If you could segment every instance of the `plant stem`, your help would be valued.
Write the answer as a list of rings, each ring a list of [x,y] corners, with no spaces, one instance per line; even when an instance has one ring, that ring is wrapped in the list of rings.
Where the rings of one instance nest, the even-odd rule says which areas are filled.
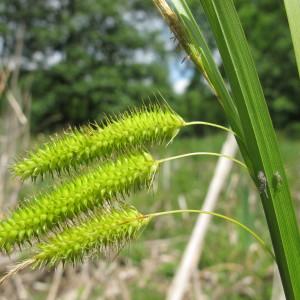
[[[148,217],[150,218],[174,214],[187,213],[191,213],[204,214],[214,216],[222,219],[239,226],[240,227],[249,233],[252,237],[256,239],[259,244],[269,253],[275,261],[275,257],[272,251],[269,247],[263,240],[262,238],[257,235],[254,231],[245,225],[236,220],[232,218],[218,213],[207,211],[192,209],[183,209],[181,210],[174,210],[152,213],[144,215],[144,217]]]
[[[232,135],[236,135],[236,133],[232,130],[230,128],[224,127],[224,126],[213,123],[201,121],[194,121],[192,122],[186,122],[185,121],[184,126],[201,125],[204,125],[212,127],[221,129],[225,131],[234,134]]]
[[[162,159],[158,160],[158,164],[173,160],[193,156],[209,156],[224,157],[238,164],[244,168],[247,169],[247,166],[242,162],[232,157],[228,156],[224,154],[211,152],[193,152],[191,153],[183,154],[175,156],[169,157]]]

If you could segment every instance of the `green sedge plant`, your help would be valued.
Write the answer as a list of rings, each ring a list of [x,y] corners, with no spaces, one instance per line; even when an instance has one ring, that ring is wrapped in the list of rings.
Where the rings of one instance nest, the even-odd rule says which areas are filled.
[[[169,214],[181,213],[185,211],[181,210],[142,214],[126,202],[127,197],[142,189],[149,189],[160,165],[168,161],[196,155],[217,156],[226,156],[244,169],[248,169],[244,163],[236,159],[222,154],[209,152],[198,152],[182,154],[167,158],[155,159],[149,151],[155,145],[168,145],[174,138],[182,127],[201,124],[215,127],[234,134],[232,130],[220,125],[198,121],[186,122],[165,104],[146,107],[123,114],[101,125],[90,126],[64,133],[62,136],[54,138],[15,163],[11,170],[23,180],[29,177],[33,179],[55,173],[62,175],[66,171],[72,175],[48,191],[23,201],[10,215],[0,222],[0,249],[5,252],[9,252],[17,246],[21,248],[28,243],[32,245],[30,257],[14,267],[0,282],[22,269],[29,266],[36,268],[44,266],[54,266],[60,263],[78,263],[85,257],[114,252],[136,237],[152,218]],[[217,213],[194,210],[185,210],[192,213],[209,214],[240,226],[255,238],[260,245],[273,256],[272,250],[266,245],[262,239],[249,228],[229,217]],[[89,165],[78,175],[77,168],[83,165]],[[59,165],[63,156],[64,161]]]
[[[276,261],[278,265],[287,299],[300,299],[300,239],[297,221],[277,143],[276,137],[251,55],[232,0],[200,0],[213,32],[223,61],[230,88],[226,84],[215,62],[203,34],[185,0],[173,0],[172,8],[165,0],[154,0],[155,4],[175,35],[183,49],[206,79],[223,108],[232,129],[211,123],[197,122],[186,122],[166,105],[156,105],[135,110],[113,118],[108,118],[105,124],[93,125],[70,131],[59,137],[54,138],[16,163],[13,169],[14,173],[22,179],[42,177],[48,174],[57,173],[61,175],[65,172],[73,174],[73,178],[62,182],[47,193],[43,193],[24,202],[9,216],[0,223],[0,246],[3,251],[11,251],[15,245],[22,245],[27,242],[35,244],[30,257],[13,268],[1,281],[27,266],[36,267],[70,262],[77,263],[85,256],[109,251],[114,248],[119,248],[136,237],[152,218],[167,214],[184,212],[174,211],[143,214],[125,204],[126,198],[138,190],[149,188],[160,165],[166,161],[193,155],[205,155],[222,156],[217,153],[200,152],[190,153],[162,159],[155,159],[148,150],[154,145],[166,145],[175,138],[181,128],[197,124],[217,127],[234,133],[245,163],[229,157],[248,171],[258,189],[262,201],[272,240]],[[246,230],[273,256],[272,250],[250,229],[237,221],[217,213],[194,210],[187,210],[196,213],[207,213],[234,223]],[[286,1],[294,41],[297,33],[296,21],[291,20],[291,5]],[[76,175],[79,166],[92,163],[96,165],[87,170],[85,174]],[[296,55],[298,45],[295,43]]]

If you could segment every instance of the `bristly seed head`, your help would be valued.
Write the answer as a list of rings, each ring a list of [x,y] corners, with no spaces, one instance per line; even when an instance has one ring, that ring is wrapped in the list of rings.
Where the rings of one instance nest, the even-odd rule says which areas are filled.
[[[38,267],[48,265],[54,266],[61,262],[74,264],[80,261],[87,255],[95,255],[112,249],[119,249],[127,243],[137,237],[142,228],[147,225],[149,218],[145,217],[141,214],[133,207],[128,207],[121,209],[114,209],[105,213],[101,212],[84,222],[72,228],[67,229],[61,233],[51,238],[46,242],[41,243],[37,245],[37,253],[34,257],[34,267]]]
[[[178,131],[185,123],[182,118],[166,106],[156,105],[149,107],[143,107],[142,109],[131,112],[125,113],[115,118],[108,119],[106,126],[85,127],[81,129],[71,131],[58,138],[54,139],[35,151],[31,152],[28,156],[13,166],[13,172],[24,180],[30,177],[34,179],[39,176],[49,173],[67,171],[79,165],[87,163],[96,158],[105,158],[110,157],[115,154],[123,153],[129,150],[139,149],[157,144],[167,143],[176,135]]]
[[[154,160],[150,154],[146,153],[136,154],[120,157],[117,161],[108,163],[57,187],[54,191],[48,194],[44,194],[26,202],[21,206],[8,218],[0,223],[0,248],[9,251],[16,244],[20,245],[34,237],[38,237],[49,229],[54,228],[80,214],[91,210],[115,199],[127,195],[131,192],[137,190],[147,187],[151,184],[152,180],[158,166],[158,162]]]

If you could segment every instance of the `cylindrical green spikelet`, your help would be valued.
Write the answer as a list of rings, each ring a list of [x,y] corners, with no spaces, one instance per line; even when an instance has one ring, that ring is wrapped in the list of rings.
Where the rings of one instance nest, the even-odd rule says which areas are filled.
[[[58,187],[52,192],[48,194],[40,196],[24,204],[14,212],[8,219],[4,220],[0,223],[0,248],[4,249],[8,251],[16,244],[21,244],[35,236],[38,237],[42,233],[50,229],[79,214],[100,206],[107,201],[111,201],[120,196],[125,195],[132,191],[148,186],[151,182],[157,168],[158,162],[154,160],[150,154],[146,153],[134,154],[127,156],[120,157],[117,161],[108,163],[88,173],[75,178],[75,179]]]
[[[109,124],[103,127],[98,126],[71,131],[59,138],[53,140],[32,153],[13,167],[14,173],[24,179],[30,177],[35,178],[40,175],[67,170],[81,164],[86,163],[95,158],[101,158],[110,156],[117,153],[152,145],[170,141],[177,133],[180,127],[184,126],[185,123],[181,117],[167,107],[155,106],[148,108],[144,108],[131,113],[124,114],[107,122]]]
[[[122,247],[127,242],[135,238],[144,226],[148,223],[149,218],[144,217],[134,207],[120,209],[115,209],[110,212],[102,213],[101,212],[84,222],[72,228],[69,228],[47,241],[37,245],[38,251],[34,258],[34,266],[55,265],[60,262],[67,263],[75,263],[82,260],[86,255],[96,255],[103,251]]]

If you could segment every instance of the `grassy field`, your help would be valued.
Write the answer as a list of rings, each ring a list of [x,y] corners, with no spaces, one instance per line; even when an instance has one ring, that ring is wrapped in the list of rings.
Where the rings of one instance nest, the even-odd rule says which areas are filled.
[[[158,217],[148,226],[139,239],[121,251],[119,257],[108,262],[97,262],[97,268],[107,271],[105,280],[99,279],[88,299],[100,299],[99,295],[104,295],[104,299],[115,299],[154,300],[165,299],[166,293],[195,222],[196,215],[184,214],[183,215]],[[203,293],[210,299],[228,299],[232,300],[251,299],[270,299],[273,276],[273,263],[271,258],[249,235],[239,228],[233,225],[214,218],[206,239],[203,253],[198,272],[194,275],[195,279],[191,284],[186,299],[196,299],[194,291],[200,287]],[[147,192],[140,193],[127,200],[136,206],[141,212],[146,213],[181,208],[200,209],[215,167],[216,158],[206,157],[193,157],[183,159],[162,165],[151,190]],[[262,208],[249,176],[239,166],[235,165],[219,201],[216,211],[233,217],[252,228],[269,243],[269,238]],[[168,148],[155,151],[157,159],[173,155],[196,151],[214,151],[219,152],[225,136],[215,135],[197,139],[177,139]],[[300,141],[289,140],[280,138],[280,143],[293,193],[293,197],[299,210],[300,206],[300,187],[299,183],[300,161],[299,153],[300,147]],[[109,290],[113,290],[114,285],[118,286],[117,290],[129,295],[129,299],[121,295],[111,296]],[[45,299],[45,293],[35,291],[32,286],[31,294],[37,299]],[[78,295],[85,290],[79,279],[78,285],[73,282],[74,287],[78,286]],[[22,196],[26,195],[33,187],[28,185],[23,189]],[[51,272],[43,281],[51,281]],[[42,183],[47,186],[49,182]]]

